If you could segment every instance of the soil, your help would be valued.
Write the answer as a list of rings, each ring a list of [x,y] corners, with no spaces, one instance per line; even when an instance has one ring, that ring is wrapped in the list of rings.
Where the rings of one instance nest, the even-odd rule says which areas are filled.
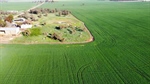
[[[15,36],[4,35],[6,36],[0,36],[0,43],[2,43],[6,44],[10,42],[14,37]]]
[[[16,36],[8,35],[0,35],[0,44],[10,44],[10,41],[13,40],[13,39],[18,37],[21,36],[20,34]]]

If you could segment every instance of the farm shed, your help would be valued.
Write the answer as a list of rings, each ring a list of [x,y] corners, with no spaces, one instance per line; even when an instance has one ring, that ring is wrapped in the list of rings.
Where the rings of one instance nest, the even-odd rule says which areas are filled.
[[[19,27],[6,27],[4,28],[0,28],[0,34],[7,35],[18,35],[20,31]]]

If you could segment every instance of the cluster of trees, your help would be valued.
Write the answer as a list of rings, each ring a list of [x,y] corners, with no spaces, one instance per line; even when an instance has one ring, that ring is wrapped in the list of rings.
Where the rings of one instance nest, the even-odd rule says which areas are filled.
[[[65,10],[60,11],[61,13],[61,15],[68,15],[69,13],[69,11]]]
[[[66,26],[68,25],[58,25],[60,26],[56,26],[55,29],[60,30],[64,28],[70,28],[74,31],[72,32],[77,31],[83,32],[85,30],[80,28],[81,27],[75,27],[77,26],[74,27],[71,25]],[[70,32],[72,30],[67,30]]]
[[[66,10],[62,10],[58,12],[59,13],[55,15],[57,16],[61,16],[61,15],[65,16],[69,14],[70,13],[72,12]]]
[[[86,30],[84,29],[79,28],[81,27],[74,27],[71,25],[66,26],[62,25],[58,26],[56,26],[55,29],[60,30],[64,28],[68,31],[68,33],[72,34],[76,32],[77,31],[82,32]],[[59,40],[61,42],[65,41],[64,40],[64,38],[60,37],[58,34],[54,33],[52,34],[48,34],[47,37],[48,37],[55,40]]]
[[[36,1],[32,1],[32,3],[40,3],[47,2],[51,2],[51,3],[55,1],[53,0],[46,0],[44,1],[40,0],[42,1],[38,0]]]
[[[53,13],[58,13],[57,16],[66,15],[67,15],[72,12],[65,10],[63,10],[59,11],[59,10],[55,8],[56,9],[43,8],[45,9],[39,8],[35,8],[37,9],[33,9],[28,12],[31,14],[40,14]]]
[[[67,27],[66,25],[58,25],[60,26],[56,26],[55,29],[59,30],[64,28],[68,28]]]
[[[45,1],[32,1],[32,3],[43,3]]]
[[[23,18],[33,21],[38,21],[38,18],[41,18],[42,16],[46,16],[44,17],[48,16],[48,13],[54,13],[59,11],[56,9],[56,8],[52,10],[47,8],[35,8],[37,9],[32,9],[28,12],[26,12],[23,14],[18,16],[19,18]],[[44,23],[43,25],[45,25]]]
[[[77,31],[81,33],[85,31],[87,29],[83,28],[83,29],[79,27],[75,26],[74,28],[72,25],[66,25],[62,24],[64,25],[56,26],[55,29],[59,30],[63,29],[68,30],[66,31],[70,34],[75,34],[76,30]]]
[[[61,38],[58,34],[55,33],[51,34],[50,34],[46,36],[52,39],[57,40],[59,41],[62,42],[64,41],[64,38]]]
[[[38,17],[37,19],[35,16],[27,14],[23,14],[18,16],[19,18],[23,18],[33,21],[38,21]]]
[[[11,15],[9,14],[14,15],[15,15],[19,12],[15,11],[0,11],[0,15]]]
[[[45,0],[45,2],[54,2],[54,0]]]
[[[7,25],[6,22],[12,23],[13,19],[13,15],[11,15],[7,16],[4,20],[2,19],[0,19],[0,27],[5,27]]]
[[[33,9],[29,11],[29,13],[34,14],[41,14],[50,13],[54,13],[58,11],[57,9],[52,9],[52,10],[47,8],[43,9],[44,8],[35,8],[37,9]]]
[[[30,19],[32,21],[37,21],[39,20],[37,19],[42,17],[42,15],[46,17],[47,15],[48,17],[48,13],[54,13],[59,11],[56,9],[57,8],[50,10],[52,9],[44,8],[45,9],[41,8],[35,8],[37,9],[33,9],[28,12],[25,12],[24,14],[17,16],[20,18]]]
[[[44,17],[48,16],[48,13],[56,13],[56,16],[61,16],[61,15],[65,16],[69,14],[70,12],[66,10],[59,11],[59,10],[55,8],[56,9],[42,8],[37,8],[35,9],[31,9],[30,11],[18,16],[18,17],[22,18],[29,19],[32,21],[38,21],[38,18],[41,18],[42,16],[46,16]]]

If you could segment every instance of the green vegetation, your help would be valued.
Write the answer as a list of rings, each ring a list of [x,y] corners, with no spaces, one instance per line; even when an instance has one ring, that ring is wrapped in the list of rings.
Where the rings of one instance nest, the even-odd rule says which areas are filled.
[[[82,22],[78,20],[73,16],[70,14],[66,16],[67,15],[56,16],[55,13],[51,13],[47,14],[47,12],[45,17],[45,14],[40,14],[41,17],[39,19],[38,16],[40,15],[38,14],[31,14],[33,17],[38,18],[38,19],[38,21],[33,22],[33,25],[40,28],[37,29],[40,29],[40,32],[39,32],[33,28],[32,30],[32,28],[29,30],[23,32],[22,34],[25,36],[33,36],[31,37],[19,37],[11,41],[13,43],[49,43],[47,44],[55,42],[58,43],[62,42],[67,43],[73,43],[86,42],[90,40],[91,42],[90,38],[92,38],[92,37],[89,32],[88,32],[86,27],[84,26],[83,22]],[[38,34],[38,35],[35,34],[39,33]],[[33,30],[35,31],[32,31]],[[36,36],[38,37],[35,37]]]
[[[2,18],[1,16],[0,19],[0,27],[6,27],[7,23],[6,25],[6,21],[10,22],[11,23],[13,19],[13,15],[9,15],[7,16]],[[4,19],[4,20],[3,21],[3,19]]]
[[[31,32],[29,29],[25,29],[27,30],[22,31],[22,35],[25,36],[30,36]]]
[[[36,5],[35,3],[25,2],[16,2],[18,3],[14,2],[11,2],[7,3],[0,3],[0,10],[15,10],[19,11],[26,10]]]
[[[36,45],[36,44],[31,45],[17,44],[6,44],[8,45],[1,44],[0,47],[1,54],[0,57],[0,84],[149,84],[150,80],[150,30],[149,26],[150,18],[149,20],[150,14],[149,3],[141,2],[124,3],[116,2],[118,3],[100,2],[94,2],[90,3],[86,2],[84,3],[85,5],[81,7],[79,2],[66,2],[64,6],[62,6],[63,2],[57,2],[59,3],[54,3],[50,5],[46,4],[42,7],[48,7],[52,8],[57,6],[63,9],[67,9],[71,10],[74,15],[78,18],[84,22],[95,38],[95,41],[90,43],[84,44],[67,44],[63,45],[57,44],[40,44]]]
[[[8,15],[5,19],[5,21],[7,21],[11,23],[13,19],[13,15]]]
[[[0,27],[5,27],[6,26],[6,22],[2,20],[0,20]]]
[[[22,34],[24,36],[36,36],[41,35],[41,29],[39,28],[31,28],[33,29],[28,29],[23,31]]]
[[[31,33],[30,36],[36,36],[41,35],[41,29],[39,28],[34,28],[30,29]]]

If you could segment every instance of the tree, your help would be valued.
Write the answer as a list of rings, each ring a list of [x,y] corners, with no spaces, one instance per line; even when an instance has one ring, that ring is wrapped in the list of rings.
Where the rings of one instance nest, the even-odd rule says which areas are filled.
[[[0,21],[0,27],[5,27],[6,26],[6,22],[5,22],[1,20]]]
[[[31,32],[31,31],[27,29],[28,30],[26,30],[22,32],[23,36],[30,36]]]
[[[13,17],[13,15],[9,15],[9,16],[5,18],[5,21],[7,21],[11,23],[12,23]]]

